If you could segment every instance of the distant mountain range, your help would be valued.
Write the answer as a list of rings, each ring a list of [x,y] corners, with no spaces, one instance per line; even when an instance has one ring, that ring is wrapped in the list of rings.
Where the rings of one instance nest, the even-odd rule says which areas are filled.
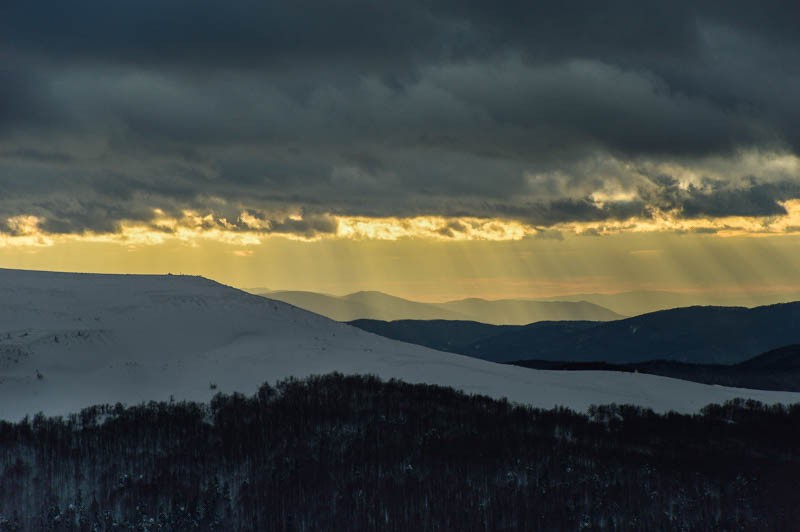
[[[417,302],[374,291],[359,292],[343,296],[338,296],[302,291],[268,291],[257,293],[263,296],[285,302],[338,321],[350,321],[358,319],[372,319],[389,321],[406,319],[427,320],[464,320],[495,324],[524,324],[547,320],[575,320],[608,321],[624,317],[599,305],[584,301],[542,301],[509,299],[505,300],[488,300],[473,298],[441,303],[427,303]]]
[[[534,360],[517,361],[512,364],[523,367],[542,370],[603,371],[615,371],[643,373],[663,376],[702,383],[742,388],[788,391],[800,391],[800,345],[792,345],[773,350],[740,363],[731,365],[697,364],[658,360],[647,362],[624,364],[611,364],[604,362],[561,362]]]
[[[581,294],[565,295],[548,298],[533,298],[537,301],[586,301],[602,306],[622,315],[633,316],[669,309],[701,305],[720,306],[741,306],[748,307],[763,306],[800,300],[800,293],[770,294],[695,294],[653,290],[649,291],[631,291],[612,294]]]
[[[664,360],[692,363],[721,364],[738,363],[768,350],[800,342],[800,302],[749,308],[738,307],[689,307],[656,312],[606,323],[572,322],[541,322],[524,326],[488,327],[484,324],[459,322],[448,324],[413,321],[380,322],[360,320],[351,323],[357,327],[395,339],[497,362],[508,362],[522,360],[542,360],[568,362],[594,362],[627,363]]]

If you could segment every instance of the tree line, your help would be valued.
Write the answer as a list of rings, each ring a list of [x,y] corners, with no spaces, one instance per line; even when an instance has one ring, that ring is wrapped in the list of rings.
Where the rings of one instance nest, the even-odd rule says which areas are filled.
[[[375,377],[332,374],[263,385],[254,396],[218,394],[209,404],[179,402],[96,406],[66,418],[38,416],[16,423],[0,422],[0,530],[444,530],[796,530],[800,521],[800,406],[766,406],[749,400],[709,406],[697,415],[659,414],[636,406],[612,405],[593,407],[585,414],[563,409],[536,409],[442,387],[381,380]]]

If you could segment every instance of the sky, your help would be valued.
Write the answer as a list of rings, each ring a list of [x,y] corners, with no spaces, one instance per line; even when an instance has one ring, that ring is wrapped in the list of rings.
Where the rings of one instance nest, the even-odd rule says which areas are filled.
[[[575,293],[654,289],[694,292],[800,292],[800,4],[787,1],[587,1],[532,2],[317,0],[278,1],[150,0],[87,1],[11,0],[0,4],[0,267],[82,271],[202,274],[235,286],[345,293],[368,288],[425,300],[465,297],[532,297]]]

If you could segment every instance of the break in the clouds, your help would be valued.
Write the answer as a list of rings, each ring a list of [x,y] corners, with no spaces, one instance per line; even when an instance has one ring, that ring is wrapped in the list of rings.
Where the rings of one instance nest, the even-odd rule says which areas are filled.
[[[185,218],[190,212],[233,231],[257,231],[310,236],[337,232],[336,217],[409,218],[428,216],[480,219],[502,218],[541,228],[560,224],[647,219],[665,213],[684,219],[784,215],[786,202],[800,198],[800,6],[785,1],[616,2],[340,1],[304,0],[294,2],[185,0],[102,1],[11,0],[0,5],[0,220],[8,220],[4,233],[19,232],[19,217],[33,216],[44,233],[114,233],[122,222],[152,224],[159,217]]]

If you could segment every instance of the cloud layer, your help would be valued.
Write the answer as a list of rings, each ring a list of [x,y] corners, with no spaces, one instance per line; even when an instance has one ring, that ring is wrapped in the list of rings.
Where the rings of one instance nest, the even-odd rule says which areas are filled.
[[[537,227],[671,215],[686,219],[786,215],[785,201],[800,198],[800,33],[795,31],[800,9],[790,2],[598,2],[374,2],[366,0],[276,2],[177,0],[66,3],[52,0],[5,3],[0,9],[0,220],[7,220],[2,232],[14,234],[19,216],[34,216],[47,234],[114,233],[124,224],[156,224],[158,216],[184,220],[188,212],[224,220],[235,230],[310,236],[337,233],[334,217],[407,218],[426,216],[506,219]]]

